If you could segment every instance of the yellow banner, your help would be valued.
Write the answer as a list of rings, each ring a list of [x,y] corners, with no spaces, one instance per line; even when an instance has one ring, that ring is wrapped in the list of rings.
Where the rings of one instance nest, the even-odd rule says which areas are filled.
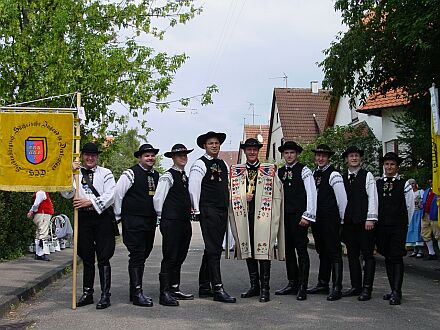
[[[29,191],[44,190],[50,192],[68,190],[72,188],[72,172],[71,168],[73,140],[73,114],[2,112],[0,116],[0,190],[17,191]]]

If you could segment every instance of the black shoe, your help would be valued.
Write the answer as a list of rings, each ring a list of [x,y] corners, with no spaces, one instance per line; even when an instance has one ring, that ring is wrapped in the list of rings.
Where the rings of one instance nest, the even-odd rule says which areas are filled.
[[[144,307],[151,307],[153,306],[153,302],[151,297],[145,296],[143,293],[143,289],[141,288],[136,288],[132,300],[133,305]]]
[[[307,290],[306,285],[300,285],[298,290],[297,297],[296,299],[300,301],[306,300],[307,298]]]
[[[110,300],[111,292],[110,294],[111,280],[111,267],[108,265],[104,266],[99,266],[98,265],[101,288],[101,297],[99,301],[96,306],[96,309],[105,309],[109,307],[111,305]]]
[[[397,292],[398,291],[393,291],[391,294],[389,301],[389,304],[392,305],[400,305],[401,303],[401,293]]]
[[[86,286],[83,290],[83,294],[82,295],[78,301],[76,305],[78,307],[82,307],[94,303],[93,299],[93,295],[94,289],[92,288],[86,288]]]
[[[96,306],[96,309],[105,309],[111,306],[110,299],[111,294],[109,293],[102,292],[101,297],[99,301]]]
[[[178,300],[194,300],[194,295],[192,294],[186,294],[182,292],[181,292],[179,287],[171,287],[170,290],[171,293],[174,298]]]
[[[329,294],[330,291],[329,286],[329,285],[330,284],[319,281],[317,285],[314,287],[310,289],[307,289],[307,293],[310,294]]]
[[[297,295],[298,293],[298,285],[293,281],[289,281],[287,285],[283,288],[275,291],[275,295]]]
[[[253,273],[249,273],[250,281],[250,288],[245,292],[241,294],[241,298],[248,298],[261,295],[260,294],[260,291],[259,276],[258,272],[251,272]]]
[[[392,294],[390,293],[385,294],[383,296],[383,300],[390,300]]]
[[[179,306],[179,302],[174,298],[170,290],[170,274],[168,273],[159,273],[160,288],[160,292],[159,303],[164,306]]]
[[[358,298],[359,301],[367,301],[371,299],[371,289],[363,286],[362,291]]]
[[[132,281],[132,288],[130,289],[131,297],[130,297],[133,305],[143,307],[152,307],[153,303],[152,298],[144,295],[143,292],[142,284],[144,269],[142,266],[137,268],[131,268],[130,280]]]
[[[342,293],[340,288],[333,288],[331,292],[327,297],[327,300],[330,301],[334,301],[338,300],[342,298]]]
[[[362,293],[362,289],[360,288],[353,288],[353,287],[343,292],[342,293],[342,297],[345,297],[358,296]]]
[[[259,302],[269,302],[270,300],[270,293],[268,289],[261,289],[261,293],[260,295]]]
[[[47,257],[48,256],[44,254],[44,255],[41,256],[35,255],[35,260],[47,261],[51,261],[51,259]]]
[[[223,288],[222,284],[218,284],[214,286],[213,295],[213,300],[215,301],[227,303],[234,303],[236,302],[236,298],[229,295]]]
[[[425,258],[422,260],[427,261],[438,260],[438,258],[436,254],[432,255],[430,254]]]
[[[212,297],[214,296],[213,292],[211,288],[211,284],[209,283],[199,284],[199,291],[198,293],[200,298],[205,298]]]

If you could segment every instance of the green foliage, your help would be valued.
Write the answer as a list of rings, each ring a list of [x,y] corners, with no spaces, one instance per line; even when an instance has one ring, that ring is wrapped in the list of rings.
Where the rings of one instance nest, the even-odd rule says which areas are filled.
[[[163,110],[170,104],[165,101],[171,93],[170,88],[176,72],[184,63],[188,56],[184,54],[170,55],[163,52],[157,52],[147,44],[150,38],[162,39],[168,27],[186,23],[201,12],[201,8],[197,8],[191,0],[171,0],[158,2],[151,0],[104,1],[100,0],[20,0],[5,0],[0,3],[0,100],[4,105],[79,91],[83,93],[82,102],[87,114],[87,122],[92,129],[104,132],[108,124],[118,119],[116,113],[107,107],[116,102],[124,103],[132,117],[140,117],[147,112],[152,103]],[[200,97],[202,104],[212,103],[211,94],[217,91],[217,86],[211,85]],[[57,99],[43,103],[46,106],[71,106],[74,100]],[[188,97],[179,101],[186,103]],[[140,120],[141,125],[145,124],[145,120]]]
[[[425,95],[432,82],[440,83],[440,20],[440,0],[393,0],[385,1],[367,0],[363,1],[343,0],[336,0],[335,9],[341,11],[343,21],[349,28],[346,33],[339,33],[329,49],[324,51],[326,58],[320,65],[326,74],[322,86],[332,89],[333,94],[337,96],[349,95],[353,105],[355,98],[360,97],[363,101],[370,94],[374,92],[384,93],[389,90],[400,88],[407,92],[410,98],[419,98]]]
[[[413,178],[419,183],[420,187],[426,187],[428,179],[432,177],[432,154],[430,140],[431,142],[430,120],[430,116],[424,116],[424,112],[417,108],[410,106],[402,115],[393,117],[393,121],[399,130],[398,140],[400,156],[405,158],[400,167],[400,172],[407,178]],[[425,105],[429,110],[429,105]]]
[[[312,169],[316,167],[314,163],[314,154],[312,150],[319,144],[323,143],[329,145],[332,150],[337,153],[331,157],[331,163],[337,170],[342,171],[346,169],[345,161],[341,157],[342,153],[351,145],[355,145],[366,152],[363,158],[363,167],[375,175],[379,175],[380,173],[378,163],[379,155],[381,155],[381,145],[370,129],[365,125],[360,124],[355,126],[337,126],[328,128],[316,139],[315,143],[302,146],[304,149],[299,158],[301,162],[302,162]]]

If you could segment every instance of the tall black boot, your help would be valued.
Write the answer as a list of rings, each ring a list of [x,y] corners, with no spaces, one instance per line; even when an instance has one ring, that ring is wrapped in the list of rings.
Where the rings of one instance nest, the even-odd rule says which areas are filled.
[[[329,262],[328,258],[325,256],[320,256],[319,270],[318,277],[318,282],[316,286],[312,288],[307,290],[308,295],[309,294],[328,294],[330,290],[329,289],[329,284],[331,269],[331,265]]]
[[[394,277],[393,266],[391,262],[388,258],[385,258],[385,264],[387,276],[391,290],[391,292],[395,289],[394,288]],[[383,295],[383,300],[390,300],[391,296],[391,294],[392,293],[388,293]]]
[[[333,301],[341,299],[342,295],[342,284],[343,270],[343,266],[342,262],[334,262],[336,263],[332,263],[332,276],[333,286],[330,294],[328,295],[327,300],[329,301]]]
[[[270,284],[269,286],[270,279],[270,272],[271,264],[270,260],[261,260],[259,261],[260,267],[260,278],[261,292],[259,301],[262,302],[266,302],[270,301]]]
[[[400,305],[401,303],[402,295],[402,291],[401,290],[403,281],[404,271],[404,266],[403,262],[401,263],[393,264],[393,270],[394,288],[391,294],[391,296],[389,302],[390,305]]]
[[[143,280],[144,268],[143,267],[140,267],[132,269],[133,283],[132,282],[133,288],[133,294],[132,299],[133,305],[144,307],[151,307],[153,306],[153,302],[151,298],[143,294],[143,286],[142,284]]]
[[[376,262],[374,257],[370,258],[372,259],[365,260],[364,267],[364,273],[363,286],[362,291],[358,298],[359,301],[367,301],[371,299],[371,294],[372,292],[375,273],[375,270]]]
[[[291,295],[289,294],[296,295],[298,292],[298,272],[299,272],[297,264],[297,259],[295,253],[295,251],[293,251],[293,256],[289,256],[289,259],[286,255],[286,268],[288,281],[287,285],[283,288],[275,291],[275,295]]]
[[[173,297],[178,300],[193,300],[195,295],[191,294],[186,294],[180,291],[180,269],[179,271],[175,271],[171,273],[171,283],[170,290],[172,294]]]
[[[199,272],[199,296],[200,298],[213,297],[213,293],[211,285],[211,277],[209,272],[208,261],[207,255],[205,250],[202,259],[201,266]]]
[[[302,301],[307,299],[307,291],[308,281],[310,266],[310,260],[308,256],[307,254],[307,256],[299,258],[299,287],[296,300]]]
[[[129,266],[128,268],[129,278],[129,301],[132,302],[135,290],[135,286],[134,284],[135,280],[134,269]]]
[[[103,309],[107,308],[111,305],[110,300],[111,292],[110,294],[111,278],[111,267],[112,266],[109,265],[105,266],[98,266],[100,279],[101,291],[101,297],[99,301],[96,306],[96,309]]]
[[[82,307],[94,303],[93,298],[94,288],[84,287],[82,296],[81,296],[76,305],[78,307]]]
[[[209,270],[212,281],[213,299],[215,301],[227,303],[234,303],[236,302],[236,298],[231,296],[224,290],[221,279],[220,266],[220,260],[216,261],[218,262],[210,262],[209,265]]]
[[[179,302],[174,298],[170,290],[170,280],[169,273],[159,273],[160,289],[160,293],[159,302],[161,305],[168,306],[179,306]]]
[[[348,258],[350,276],[351,288],[347,290],[342,293],[342,297],[358,296],[361,294],[362,290],[362,272],[359,258]]]
[[[258,267],[258,261],[252,258],[247,258],[246,261],[247,266],[250,280],[250,288],[245,292],[241,294],[241,298],[248,298],[261,295],[260,294],[259,274]]]

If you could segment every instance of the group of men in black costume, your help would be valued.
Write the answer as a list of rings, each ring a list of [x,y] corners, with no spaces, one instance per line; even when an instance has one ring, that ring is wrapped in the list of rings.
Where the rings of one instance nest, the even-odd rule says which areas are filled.
[[[95,308],[102,309],[110,306],[111,258],[115,249],[115,242],[112,217],[122,221],[123,241],[129,252],[129,299],[136,306],[153,307],[153,300],[144,294],[142,284],[145,262],[152,250],[157,224],[163,237],[159,304],[166,306],[179,306],[179,300],[193,300],[194,296],[180,291],[180,278],[181,268],[187,254],[191,238],[191,220],[199,221],[205,246],[199,273],[199,297],[212,297],[214,301],[233,303],[237,301],[224,290],[220,268],[222,245],[231,211],[230,202],[232,191],[231,177],[245,171],[245,182],[247,203],[246,207],[250,250],[246,241],[240,248],[248,265],[251,287],[241,298],[260,296],[261,303],[269,301],[270,260],[277,254],[268,251],[264,257],[254,255],[260,249],[255,242],[261,213],[255,203],[255,196],[262,197],[255,185],[268,182],[263,188],[275,197],[278,182],[283,200],[282,208],[266,216],[270,221],[277,213],[284,214],[282,222],[273,222],[279,227],[278,250],[285,250],[288,285],[276,291],[276,295],[295,294],[298,300],[307,300],[307,294],[326,293],[329,301],[337,300],[344,296],[357,296],[360,301],[370,300],[375,270],[374,247],[384,256],[391,292],[383,297],[393,305],[400,304],[402,295],[403,263],[406,229],[411,204],[411,186],[398,175],[398,167],[402,160],[394,153],[387,153],[380,160],[385,170],[385,175],[376,182],[371,173],[361,168],[362,150],[350,146],[342,155],[348,166],[348,171],[341,176],[330,163],[330,158],[334,153],[327,145],[321,144],[313,150],[317,167],[314,172],[297,161],[303,147],[290,140],[279,147],[286,164],[273,173],[274,165],[258,163],[258,151],[262,145],[257,139],[249,139],[241,145],[247,158],[247,163],[236,167],[231,175],[225,162],[218,158],[221,144],[226,140],[226,134],[211,131],[197,137],[197,145],[206,151],[192,166],[189,177],[184,173],[188,154],[194,150],[177,143],[164,156],[173,159],[173,166],[161,176],[153,169],[158,151],[150,144],[143,144],[134,154],[139,163],[124,171],[116,184],[110,170],[96,165],[99,149],[92,143],[85,144],[82,150],[79,197],[74,199],[74,206],[79,209],[79,229],[78,252],[84,263],[83,293],[76,306],[93,304],[95,261],[96,253],[101,285],[101,298]],[[320,263],[317,286],[308,289],[310,262],[307,249],[309,224],[311,226]],[[342,292],[342,263],[341,240],[346,243],[352,288]],[[252,259],[259,259],[261,278],[255,268]],[[246,152],[247,148],[256,148],[257,157],[249,156],[254,152]],[[241,241],[241,234],[235,229],[234,237]],[[269,241],[269,250],[276,250]],[[114,213],[108,212],[114,203]],[[249,176],[254,168],[255,176]],[[333,286],[329,286],[331,276]],[[360,256],[363,264],[363,277]]]

